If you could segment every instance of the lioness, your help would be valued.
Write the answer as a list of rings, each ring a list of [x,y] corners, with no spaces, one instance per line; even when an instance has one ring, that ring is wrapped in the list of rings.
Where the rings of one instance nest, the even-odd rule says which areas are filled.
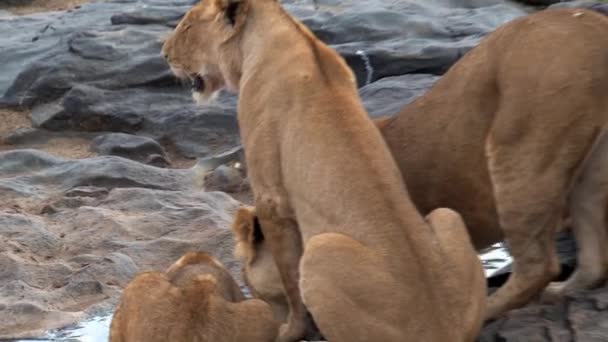
[[[554,232],[567,209],[579,247],[577,272],[565,283],[553,283],[546,291],[547,297],[558,297],[568,292],[601,284],[608,272],[608,234],[605,223],[608,188],[608,140],[604,134],[608,110],[608,24],[606,18],[593,12],[577,9],[542,11],[508,23],[491,34],[450,69],[435,86],[393,118],[375,120],[398,163],[414,202],[421,213],[428,213],[438,207],[450,207],[462,214],[474,245],[480,249],[503,239],[503,231],[515,262],[514,273],[508,284],[490,299],[487,317],[492,318],[509,309],[525,304],[544,287],[558,271],[553,244]],[[279,293],[271,285],[270,278],[256,287],[262,292]]]
[[[443,230],[455,229],[464,236],[463,224],[458,214],[448,209],[434,211],[427,222],[417,211],[410,200],[397,166],[379,132],[368,117],[359,99],[353,73],[338,54],[314,37],[310,31],[284,11],[276,0],[205,0],[188,12],[164,44],[163,53],[177,76],[192,79],[196,98],[204,101],[223,87],[239,92],[238,119],[258,218],[281,277],[289,306],[288,323],[281,327],[279,341],[296,341],[307,331],[306,307],[310,310],[321,332],[331,341],[471,341],[479,327],[484,305],[482,268],[478,263],[463,270],[445,243]]]
[[[231,275],[217,260],[207,254],[190,252],[183,256],[164,273],[156,272],[148,272],[140,274],[131,281],[124,291],[118,307],[115,312],[110,329],[110,342],[143,341],[149,342],[184,341],[218,342],[225,341],[240,341],[244,342],[257,341],[273,342],[278,334],[279,323],[273,317],[271,309],[267,303],[257,299],[246,300]]]
[[[460,60],[424,95],[406,107],[392,119],[377,122],[402,172],[413,201],[423,214],[439,207],[450,207],[462,215],[476,248],[481,248],[505,238],[514,259],[513,273],[506,284],[489,299],[487,317],[493,318],[510,309],[523,305],[540,292],[559,271],[554,244],[555,231],[567,209],[579,248],[577,270],[566,283],[553,283],[546,292],[554,297],[574,290],[596,286],[608,275],[608,234],[605,223],[608,188],[608,142],[605,132],[608,115],[608,19],[601,14],[581,9],[544,10],[515,20],[500,27]]]

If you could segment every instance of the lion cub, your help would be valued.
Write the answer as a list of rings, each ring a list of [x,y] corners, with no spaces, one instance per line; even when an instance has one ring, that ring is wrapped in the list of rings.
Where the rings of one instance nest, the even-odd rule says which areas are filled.
[[[149,272],[139,274],[131,281],[124,291],[110,327],[110,342],[137,341],[147,342],[186,341],[216,342],[227,341],[274,341],[278,333],[278,324],[273,318],[270,306],[257,298],[246,300],[231,275],[217,260],[205,253],[190,252],[186,254],[170,267],[165,273]]]

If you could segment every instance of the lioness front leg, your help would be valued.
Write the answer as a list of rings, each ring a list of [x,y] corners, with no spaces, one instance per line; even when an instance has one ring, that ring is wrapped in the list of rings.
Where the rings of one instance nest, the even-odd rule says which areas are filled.
[[[271,199],[256,200],[256,212],[264,235],[272,253],[284,287],[289,309],[287,323],[281,326],[277,341],[282,342],[300,341],[305,336],[308,326],[307,311],[302,301],[299,286],[299,264],[302,253],[302,245],[301,236],[296,221],[284,214],[289,211],[279,207],[279,201]]]

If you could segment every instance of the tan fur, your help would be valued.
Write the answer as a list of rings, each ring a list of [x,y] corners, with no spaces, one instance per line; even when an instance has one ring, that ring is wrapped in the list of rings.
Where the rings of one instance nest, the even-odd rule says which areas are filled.
[[[591,145],[606,146],[605,126],[608,118],[608,19],[594,12],[579,9],[544,10],[508,23],[491,34],[457,63],[424,95],[405,108],[395,118],[378,120],[378,125],[399,165],[413,200],[419,210],[425,214],[438,207],[450,207],[462,215],[475,246],[480,249],[505,238],[514,257],[514,272],[507,284],[490,298],[487,317],[492,318],[509,309],[523,305],[540,292],[559,270],[554,249],[554,233],[566,211],[570,213],[573,229],[579,245],[579,269],[567,283],[553,284],[548,294],[555,296],[596,285],[608,275],[607,233],[605,223],[608,168],[607,148],[598,148],[591,154]]]
[[[255,299],[245,300],[238,286],[225,268],[216,260],[206,253],[187,253],[164,273],[150,272],[140,274],[131,281],[124,291],[111,323],[110,334],[110,342],[139,342],[194,341],[205,342],[240,341],[244,342],[257,341],[273,342],[278,333],[279,324],[272,316],[271,308],[263,301]]]
[[[250,251],[245,254],[235,251],[237,257],[241,258],[244,264],[243,274],[246,282],[255,297],[262,299],[270,304],[277,320],[284,322],[287,320],[287,313],[288,309],[284,291],[280,283],[280,276],[261,231],[261,227],[254,226],[255,210],[251,207],[241,207],[238,212],[233,223],[233,231],[238,247]],[[432,212],[426,219],[435,230],[442,248],[451,255],[458,271],[465,277],[470,277],[472,286],[471,293],[483,295],[485,293],[484,274],[478,266],[479,262],[477,257],[471,250],[466,228],[459,215],[449,209],[439,209]],[[470,320],[464,324],[470,328],[470,334],[464,339],[468,341],[473,340],[482,323],[479,318],[485,307],[474,307],[484,302],[474,302],[467,313],[462,314]],[[318,260],[310,262],[325,263],[324,259],[337,257],[326,252],[310,253]],[[335,298],[330,292],[321,297],[326,302]],[[354,262],[362,256],[352,255],[347,257]],[[374,274],[375,270],[369,270],[369,274]],[[253,236],[258,236],[254,241]]]
[[[203,78],[222,79],[220,83],[239,90],[239,124],[255,201],[256,214],[278,269],[288,301],[288,323],[281,327],[279,341],[295,341],[304,335],[308,325],[305,302],[321,331],[331,341],[470,341],[479,324],[469,324],[471,320],[480,319],[485,294],[470,290],[484,287],[484,280],[462,273],[449,250],[442,247],[439,230],[418,213],[410,201],[397,166],[381,136],[365,112],[358,95],[352,72],[338,54],[314,37],[311,32],[287,13],[273,0],[209,0],[197,5],[187,14],[163,47],[163,53],[174,67],[179,66],[180,75],[201,74]],[[472,275],[481,272],[479,260],[466,266]],[[327,255],[335,247],[336,257],[317,262],[317,255]],[[358,264],[349,258],[351,254],[365,256],[365,263]],[[475,255],[468,241],[470,255]]]

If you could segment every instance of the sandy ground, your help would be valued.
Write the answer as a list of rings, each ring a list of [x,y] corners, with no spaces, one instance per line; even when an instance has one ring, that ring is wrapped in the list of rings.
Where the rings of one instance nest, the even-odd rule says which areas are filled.
[[[88,0],[34,0],[26,6],[13,5],[0,2],[0,10],[7,10],[15,14],[21,15],[48,11],[65,10],[73,8],[81,4],[90,1]]]
[[[31,127],[28,111],[21,111],[4,109],[0,109],[0,152],[17,149],[38,149],[63,158],[70,159],[81,159],[95,156],[97,154],[89,150],[91,140],[94,136],[84,133],[80,136],[73,134],[66,133],[65,136],[50,137],[49,139],[41,139],[16,145],[7,144],[4,140],[11,133],[19,129]],[[179,169],[190,168],[196,164],[197,160],[183,157],[176,150],[173,146],[167,144],[163,144],[167,152],[167,155],[171,163],[170,168]]]
[[[89,150],[89,140],[84,138],[74,137],[55,137],[48,140],[38,142],[28,143],[17,145],[7,145],[4,140],[7,135],[16,130],[22,128],[27,128],[31,127],[31,123],[29,119],[29,113],[24,111],[6,110],[0,110],[0,151],[5,151],[20,148],[29,148],[41,150],[64,158],[77,159],[89,157],[96,155]]]

